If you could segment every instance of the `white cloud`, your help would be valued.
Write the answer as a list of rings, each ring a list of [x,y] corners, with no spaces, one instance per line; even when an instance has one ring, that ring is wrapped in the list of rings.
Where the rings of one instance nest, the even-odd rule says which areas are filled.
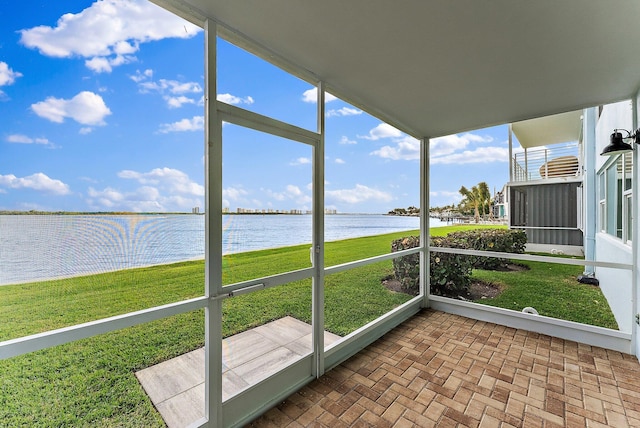
[[[303,206],[312,202],[312,198],[308,195],[303,192],[299,187],[295,185],[290,184],[285,187],[284,191],[280,192],[275,192],[269,189],[261,189],[262,193],[279,202],[286,201],[293,201],[299,206]],[[270,206],[273,204],[269,204]]]
[[[135,82],[138,83],[143,81],[153,76],[153,70],[151,69],[147,69],[142,72],[139,71],[141,70],[136,70],[136,74],[132,76],[128,76]]]
[[[390,125],[385,123],[381,123],[374,128],[369,131],[369,135],[363,136],[358,135],[358,138],[366,139],[375,141],[384,138],[396,138],[404,136],[401,131]]]
[[[369,201],[385,202],[389,202],[393,200],[393,196],[389,193],[365,186],[366,185],[357,184],[353,189],[327,190],[325,193],[327,198],[330,203],[334,203],[339,202],[353,204]]]
[[[195,116],[190,119],[186,118],[176,122],[168,124],[161,124],[159,132],[164,133],[177,132],[194,131],[204,130],[204,116]]]
[[[476,134],[468,133],[460,135],[455,134],[430,140],[430,156],[440,156],[454,153],[467,147],[471,143],[489,143],[493,141],[493,138],[489,137],[484,137]]]
[[[243,104],[250,105],[254,103],[254,99],[250,96],[243,98],[227,93],[223,94],[217,94],[217,100],[225,103],[234,105]]]
[[[460,164],[481,163],[504,162],[508,162],[509,158],[509,153],[508,148],[500,147],[479,147],[474,150],[470,150],[454,154],[431,158],[431,164]]]
[[[342,136],[340,142],[339,140],[339,144],[346,145],[353,145],[357,144],[357,141],[351,140],[347,137],[346,136]]]
[[[83,125],[105,125],[104,118],[112,113],[100,95],[84,90],[69,100],[53,97],[49,97],[42,101],[31,105],[32,110],[39,116],[56,123],[63,123],[65,118],[70,118]]]
[[[235,201],[241,200],[243,197],[248,195],[248,192],[242,188],[238,187],[234,188],[235,187],[229,187],[225,189],[223,189],[223,198],[228,199]]]
[[[89,187],[87,203],[93,207],[103,207],[107,209],[139,212],[152,211],[188,211],[195,206],[203,206],[204,187],[190,179],[187,174],[179,170],[165,167],[166,168],[156,168],[147,172],[141,172],[130,170],[122,170],[116,175],[120,178],[138,182],[141,186],[131,191],[123,192],[110,186],[100,191]]]
[[[184,94],[194,94],[203,92],[202,86],[197,82],[181,82],[176,80],[164,79],[160,79],[157,81],[148,80],[153,77],[153,70],[147,69],[143,72],[137,70],[135,75],[128,76],[138,84],[140,93],[155,93],[162,94],[169,108],[179,108],[186,104],[197,104],[196,99],[188,97]]]
[[[286,188],[287,193],[292,196],[295,197],[303,195],[303,194],[299,187],[294,185],[287,185]]]
[[[302,96],[302,100],[305,102],[310,103],[317,103],[317,88],[313,88],[304,92]],[[337,99],[336,97],[332,95],[327,92],[325,92],[325,103],[328,103]]]
[[[184,96],[173,97],[165,96],[164,98],[169,108],[179,108],[183,106],[181,105],[188,104],[195,104],[196,102],[195,100]]]
[[[420,142],[412,137],[406,136],[402,138],[395,140],[395,146],[384,146],[370,153],[372,155],[387,159],[396,160],[416,160],[420,158]]]
[[[333,161],[337,164],[344,164],[346,163],[343,159],[339,158],[337,158]]]
[[[363,113],[362,110],[346,107],[341,108],[336,110],[334,109],[327,111],[326,116],[327,117],[348,116],[359,115]]]
[[[68,13],[61,16],[54,27],[43,25],[19,31],[21,35],[20,42],[27,47],[36,49],[43,55],[62,58],[79,57],[86,58],[85,66],[97,72],[109,72],[115,66],[135,60],[134,54],[138,51],[140,44],[170,38],[191,38],[202,29],[145,0],[102,0],[94,2],[91,6],[76,14]]]
[[[22,77],[22,74],[13,70],[9,67],[7,63],[0,61],[0,86],[6,86],[14,84],[16,78]],[[0,97],[4,96],[4,92],[0,89]]]
[[[29,189],[51,193],[58,195],[65,195],[71,193],[68,185],[59,180],[50,178],[45,174],[40,172],[24,177],[17,177],[13,174],[5,175],[0,175],[0,186],[2,186],[14,189]]]
[[[114,57],[109,58],[105,57],[95,57],[85,61],[85,66],[93,71],[97,73],[104,73],[102,72],[110,73],[113,69],[113,67],[132,62],[136,61],[136,57],[130,56],[117,55]]]
[[[84,127],[80,129],[79,132],[82,135],[86,135],[91,133],[92,131],[93,133],[93,128],[89,127]]]
[[[88,195],[92,198],[97,198],[100,204],[105,207],[112,208],[116,203],[121,201],[125,199],[124,194],[110,187],[108,187],[101,191],[96,190],[91,187],[88,190]]]
[[[121,171],[116,175],[120,178],[137,180],[140,184],[147,184],[158,185],[171,192],[186,194],[197,196],[204,196],[204,187],[190,180],[187,174],[179,170],[166,167],[162,168],[156,168],[148,172],[144,173],[128,170]]]
[[[295,165],[299,165],[310,164],[312,159],[304,157],[300,157],[290,162],[290,165],[297,166]]]
[[[85,176],[81,176],[77,178],[79,179],[79,180],[90,183],[97,183],[99,182],[95,179],[90,177]]]
[[[105,208],[110,210],[140,212],[158,212],[167,211],[173,209],[187,209],[195,204],[187,204],[181,207],[170,207],[162,203],[170,202],[170,198],[162,198],[158,190],[154,188],[145,186],[137,189],[131,192],[121,192],[115,189],[108,187],[102,190],[97,190],[91,187],[89,188],[87,201],[90,206],[99,209]]]
[[[55,145],[46,138],[40,138],[36,137],[36,138],[29,137],[25,135],[19,134],[10,134],[6,139],[6,141],[11,143],[28,144],[36,144],[48,146],[52,147]]]
[[[466,133],[461,135],[451,135],[430,140],[430,147],[429,152],[431,163],[450,163],[443,161],[435,161],[445,156],[450,155],[466,148],[472,143],[489,143],[493,141],[493,138],[470,133]],[[372,155],[387,159],[396,160],[418,160],[420,157],[420,141],[401,133],[401,137],[392,137],[394,145],[386,145],[370,153]],[[370,134],[379,135],[385,134],[383,129],[381,132],[370,132]]]
[[[190,93],[201,93],[203,90],[201,86],[198,82],[182,82],[174,80],[164,79],[160,79],[157,81],[147,81],[139,82],[140,91],[143,93],[152,92],[164,93],[168,92],[172,94],[178,95]]]

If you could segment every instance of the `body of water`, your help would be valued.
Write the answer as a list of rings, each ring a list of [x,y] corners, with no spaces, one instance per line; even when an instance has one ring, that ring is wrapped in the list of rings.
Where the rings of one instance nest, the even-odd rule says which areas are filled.
[[[192,215],[0,215],[0,285],[112,271],[116,270],[202,258],[204,257],[204,216]],[[311,215],[223,215],[223,250],[224,254],[269,248],[311,243]],[[325,217],[325,241],[419,229],[419,218],[377,215],[331,215]],[[436,219],[430,219],[431,227],[446,225]]]

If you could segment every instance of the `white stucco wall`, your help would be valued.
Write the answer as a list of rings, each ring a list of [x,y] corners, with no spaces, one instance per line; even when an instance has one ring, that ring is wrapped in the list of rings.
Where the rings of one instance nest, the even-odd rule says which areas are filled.
[[[631,333],[632,331],[633,310],[632,291],[632,270],[627,270],[598,267],[595,273],[600,283],[600,287],[610,306],[618,324],[620,331]],[[619,239],[605,233],[596,233],[596,260],[601,261],[632,264],[632,257],[631,248],[627,245],[623,244]]]
[[[640,186],[640,172],[638,168],[640,165],[640,153],[637,149],[634,155],[634,170],[633,177],[635,189],[634,190],[635,218],[632,219],[633,229],[634,252],[635,258],[635,269],[633,273],[635,280],[636,293],[635,294],[635,301],[633,305],[633,335],[632,346],[635,345],[635,356],[640,359],[640,340],[638,340],[639,327],[635,317],[637,313],[640,314],[640,303],[637,296],[640,296],[640,251],[638,250],[640,243],[640,222],[637,217],[640,212],[640,189],[637,187]],[[635,108],[635,115],[634,128],[640,127],[640,90],[633,101]],[[640,149],[640,147],[635,148]]]
[[[605,146],[610,143],[610,136],[614,129],[625,129],[633,132],[632,113],[632,105],[630,100],[608,105],[604,107],[600,116],[597,121],[596,128],[596,151],[597,155],[601,153]],[[597,156],[596,162],[596,170],[598,171],[609,158],[604,156]],[[623,136],[627,135],[623,131]]]
[[[635,309],[633,299],[633,272],[629,270],[614,269],[598,267],[595,272],[600,284],[600,288],[607,299],[621,331],[632,333]],[[596,154],[600,154],[605,146],[610,143],[610,136],[614,129],[624,129],[634,131],[632,118],[633,113],[631,100],[605,106],[597,122],[596,129]],[[633,260],[631,245],[623,244],[622,240],[605,233],[596,232],[595,257],[596,261],[603,261],[632,264]],[[605,156],[597,156],[596,163],[596,171],[600,171],[609,158]],[[598,232],[600,228],[600,222],[598,218]],[[633,225],[637,225],[636,220]]]
[[[632,271],[617,269],[603,268],[596,268],[596,276],[600,282],[600,288],[607,299],[621,331],[631,333],[633,329],[633,316],[635,312],[633,299],[632,276]],[[614,129],[625,129],[633,132],[633,108],[630,100],[604,106],[596,125],[596,153],[600,154],[602,150],[610,141],[610,136]],[[633,264],[632,249],[630,245],[623,244],[621,240],[608,234],[599,232],[596,236],[596,260],[603,261]],[[596,163],[596,169],[598,172],[610,158],[606,156],[597,156]],[[598,219],[598,231],[600,228],[600,219]]]

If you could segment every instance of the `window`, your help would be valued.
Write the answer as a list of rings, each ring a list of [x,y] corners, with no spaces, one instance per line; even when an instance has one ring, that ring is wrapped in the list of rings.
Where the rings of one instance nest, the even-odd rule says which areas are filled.
[[[605,193],[606,187],[605,185],[606,181],[606,177],[604,173],[600,173],[599,176],[599,217],[598,215],[599,221],[599,230],[604,233],[606,229],[606,191]]]
[[[632,235],[632,174],[633,170],[632,153],[620,155],[607,165],[605,169],[599,174],[599,202],[600,230],[622,240],[626,243],[630,243]]]

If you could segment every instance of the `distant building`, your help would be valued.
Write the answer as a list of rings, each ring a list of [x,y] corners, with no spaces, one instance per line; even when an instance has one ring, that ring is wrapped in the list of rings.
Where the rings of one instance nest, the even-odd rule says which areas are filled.
[[[494,218],[501,220],[508,219],[508,192],[506,184],[501,191],[495,192],[493,199],[493,204],[492,209]]]
[[[200,212],[200,207],[196,206],[197,207],[192,208],[192,214],[199,214]]]

